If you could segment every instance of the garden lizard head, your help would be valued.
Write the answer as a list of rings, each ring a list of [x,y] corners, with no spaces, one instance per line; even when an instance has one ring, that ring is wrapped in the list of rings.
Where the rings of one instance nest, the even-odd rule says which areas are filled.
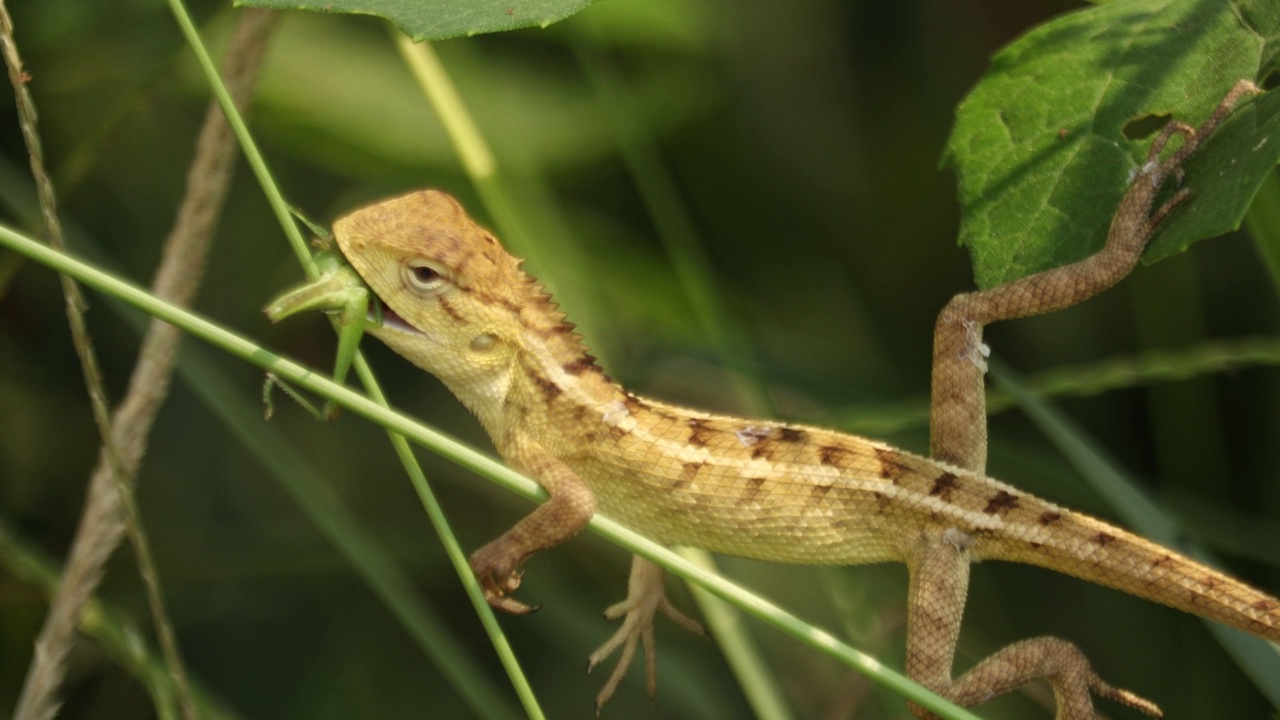
[[[457,201],[441,191],[424,190],[383,201],[343,216],[333,226],[339,249],[384,305],[382,325],[367,330],[408,360],[441,379],[486,424],[499,416],[521,368],[528,374],[557,370],[587,357],[578,336],[545,292],[489,232],[471,220]]]

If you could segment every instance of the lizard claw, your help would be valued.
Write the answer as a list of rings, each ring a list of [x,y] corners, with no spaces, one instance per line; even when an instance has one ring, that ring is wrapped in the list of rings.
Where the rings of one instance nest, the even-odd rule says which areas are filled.
[[[499,540],[479,548],[468,560],[471,569],[483,588],[485,598],[490,606],[511,614],[527,614],[539,610],[541,605],[529,605],[510,596],[520,585],[523,573],[519,566],[521,558],[515,558]]]
[[[606,620],[624,619],[620,628],[588,657],[588,673],[621,647],[621,653],[617,663],[597,697],[595,707],[597,718],[602,708],[613,695],[634,658],[637,643],[641,643],[645,657],[646,689],[651,698],[656,697],[656,647],[653,624],[655,613],[661,612],[682,627],[706,638],[706,633],[700,624],[675,608],[666,597],[661,568],[637,556],[633,561],[627,596],[623,601],[609,607],[605,612]]]
[[[1153,142],[1148,152],[1147,164],[1143,168],[1151,168],[1147,174],[1151,175],[1153,183],[1158,185],[1171,173],[1175,174],[1180,184],[1184,174],[1182,164],[1217,128],[1232,112],[1242,98],[1263,92],[1256,84],[1248,80],[1241,80],[1236,83],[1211,114],[1198,129],[1179,121],[1172,121],[1167,124]],[[1183,137],[1183,144],[1164,161],[1159,161],[1159,155],[1174,134]]]
[[[1141,697],[1130,691],[1114,687],[1101,680],[1096,674],[1090,671],[1088,681],[1089,689],[1100,696],[1128,706],[1135,709],[1144,714],[1154,718],[1164,718],[1163,711],[1154,703]]]
[[[1190,192],[1182,186],[1185,176],[1184,161],[1209,137],[1226,118],[1242,98],[1260,93],[1261,89],[1251,81],[1243,80],[1237,82],[1212,113],[1198,129],[1180,121],[1173,120],[1166,124],[1149,148],[1146,162],[1137,171],[1142,175],[1149,178],[1153,194],[1171,175],[1174,179],[1176,191],[1171,197],[1148,215],[1148,228],[1155,228],[1176,207],[1190,198]],[[1160,161],[1160,156],[1170,139],[1176,135],[1183,139],[1182,145],[1165,159]]]
[[[490,606],[511,614],[527,614],[535,612],[541,608],[541,604],[529,605],[510,596],[517,589],[523,574],[523,570],[510,572],[502,582],[495,581],[493,574],[483,575],[478,575],[487,601]]]

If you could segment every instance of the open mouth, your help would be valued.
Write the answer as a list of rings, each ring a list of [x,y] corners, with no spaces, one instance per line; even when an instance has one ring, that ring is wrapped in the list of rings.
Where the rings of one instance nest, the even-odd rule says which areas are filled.
[[[419,330],[411,325],[384,303],[379,301],[376,307],[370,307],[367,317],[369,322],[376,325],[380,323],[381,327],[405,333],[422,334]]]

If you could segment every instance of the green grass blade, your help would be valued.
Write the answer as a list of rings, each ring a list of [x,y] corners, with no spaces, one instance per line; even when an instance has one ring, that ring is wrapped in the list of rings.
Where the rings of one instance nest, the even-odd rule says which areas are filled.
[[[406,440],[390,430],[389,439],[419,497],[474,608],[528,715],[533,718],[542,718],[543,714],[529,684],[478,583],[474,580],[464,554]],[[181,0],[168,0],[174,16],[203,71],[278,221],[308,278],[314,281],[319,270],[294,221],[293,216],[245,124],[235,107]],[[386,407],[387,403],[369,365],[358,351],[353,364],[359,378],[374,400]]]

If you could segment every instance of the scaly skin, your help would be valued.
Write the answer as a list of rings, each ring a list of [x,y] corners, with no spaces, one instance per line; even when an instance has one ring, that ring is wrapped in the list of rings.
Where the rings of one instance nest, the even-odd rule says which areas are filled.
[[[709,414],[634,396],[605,376],[550,298],[488,232],[473,222],[453,198],[438,191],[421,191],[375,204],[340,219],[334,227],[339,248],[385,305],[384,325],[369,331],[412,362],[438,377],[479,417],[505,461],[543,484],[551,500],[470,558],[492,604],[517,613],[529,608],[511,596],[519,582],[519,568],[531,555],[576,535],[596,509],[657,541],[775,562],[843,565],[890,561],[905,562],[911,571],[907,672],[914,678],[959,704],[975,704],[1039,676],[1055,684],[1061,718],[1092,718],[1090,690],[1158,715],[1155,705],[1100,681],[1077,648],[1056,638],[1037,638],[1007,647],[953,682],[951,667],[971,562],[992,559],[1027,563],[1059,571],[1280,641],[1280,601],[1139,536],[985,477],[985,414],[982,404],[981,329],[985,323],[1062,308],[1106,288],[1128,273],[1156,224],[1184,195],[1153,211],[1156,190],[1252,86],[1240,85],[1198,133],[1179,123],[1164,131],[1120,206],[1105,250],[1087,260],[986,292],[957,296],[939,318],[935,355],[934,454],[945,460],[926,459],[875,441],[814,427]],[[593,665],[621,646],[623,658],[598,699],[598,708],[612,693],[640,638],[652,642],[652,615],[659,609],[696,628],[666,603],[660,571],[638,558],[628,599],[608,612],[627,619],[622,629],[592,656]],[[1183,148],[1161,163],[1158,152],[1173,133],[1185,137]]]

